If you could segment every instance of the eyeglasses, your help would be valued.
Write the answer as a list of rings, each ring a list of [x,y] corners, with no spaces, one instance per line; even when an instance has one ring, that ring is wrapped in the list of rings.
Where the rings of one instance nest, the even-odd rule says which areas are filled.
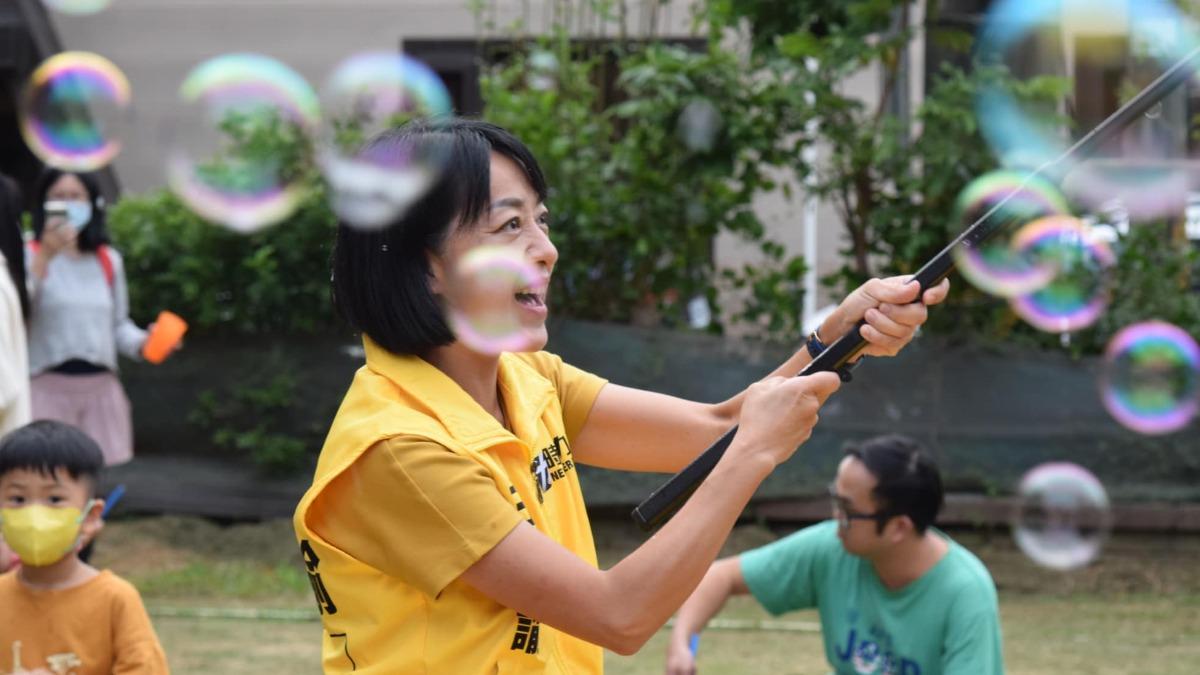
[[[874,521],[881,526],[892,516],[885,510],[870,514],[856,511],[846,498],[837,493],[835,485],[831,484],[828,489],[833,514],[837,521],[840,529],[849,529],[852,520],[867,520]]]

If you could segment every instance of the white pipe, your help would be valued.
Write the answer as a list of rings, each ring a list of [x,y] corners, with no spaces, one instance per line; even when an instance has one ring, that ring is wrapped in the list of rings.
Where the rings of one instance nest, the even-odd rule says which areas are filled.
[[[804,245],[804,252],[806,263],[806,271],[804,279],[803,322],[804,327],[809,326],[817,312],[818,277],[817,273],[818,257],[817,222],[818,205],[814,190],[816,179],[813,168],[819,155],[815,143],[811,143],[802,150],[803,160],[809,168],[805,181],[805,200],[803,209]],[[806,133],[810,139],[814,138],[819,130],[819,122],[815,117],[806,122]],[[819,62],[814,58],[810,58],[806,60],[806,68],[815,74]],[[811,92],[806,92],[805,100],[811,105],[815,97]]]

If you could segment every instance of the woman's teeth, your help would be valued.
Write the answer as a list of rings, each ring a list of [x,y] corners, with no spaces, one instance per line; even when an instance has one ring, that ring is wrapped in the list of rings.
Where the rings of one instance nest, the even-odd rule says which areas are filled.
[[[544,297],[542,294],[529,291],[520,291],[515,294],[515,297],[519,303],[532,306],[540,306],[544,304]]]

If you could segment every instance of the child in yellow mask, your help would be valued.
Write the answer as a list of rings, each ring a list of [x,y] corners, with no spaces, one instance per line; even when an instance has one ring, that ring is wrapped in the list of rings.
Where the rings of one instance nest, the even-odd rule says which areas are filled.
[[[150,675],[169,672],[165,657],[136,588],[108,571],[100,571],[81,561],[76,554],[102,528],[103,501],[93,497],[97,480],[105,461],[98,445],[80,430],[60,422],[36,421],[12,432],[0,440],[0,534],[22,562],[16,571],[0,576],[0,673],[43,672],[71,672],[80,675],[107,675],[114,672]]]

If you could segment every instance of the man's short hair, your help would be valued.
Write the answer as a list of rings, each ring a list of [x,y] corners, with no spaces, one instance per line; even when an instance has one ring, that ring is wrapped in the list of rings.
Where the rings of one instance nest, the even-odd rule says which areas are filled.
[[[18,469],[31,470],[52,478],[57,470],[65,470],[72,479],[83,482],[88,488],[89,496],[94,496],[97,482],[104,467],[104,456],[98,444],[82,431],[73,426],[58,421],[38,420],[14,430],[0,439],[0,478]]]
[[[862,462],[878,482],[871,492],[879,512],[892,516],[904,515],[910,518],[919,534],[923,534],[934,522],[943,503],[944,495],[941,477],[935,462],[915,440],[899,435],[885,435],[847,446],[846,454]],[[886,521],[879,520],[876,527],[881,533]]]
[[[338,226],[332,261],[332,292],[335,309],[346,322],[391,353],[419,355],[455,341],[441,303],[431,290],[428,252],[440,253],[454,227],[474,223],[490,206],[491,152],[507,157],[519,167],[540,201],[548,195],[545,178],[531,151],[514,136],[499,126],[476,120],[456,119],[442,122],[415,121],[375,137],[366,146],[363,153],[379,158],[428,157],[438,166],[439,176],[430,188],[398,218],[382,230],[365,230],[343,223]]]

